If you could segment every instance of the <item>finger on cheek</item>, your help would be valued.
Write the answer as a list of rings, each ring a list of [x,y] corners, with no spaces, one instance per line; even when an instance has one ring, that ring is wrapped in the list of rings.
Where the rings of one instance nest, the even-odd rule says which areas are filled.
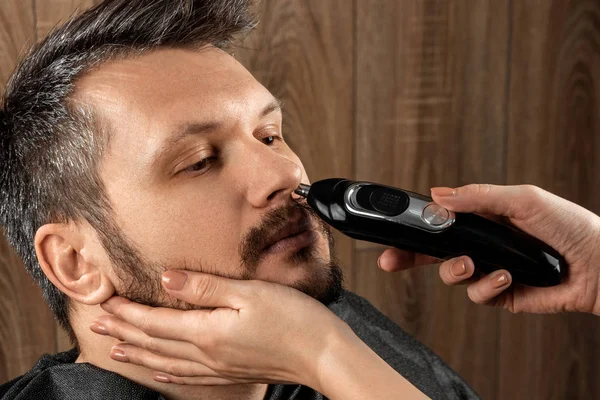
[[[469,298],[474,302],[478,304],[484,304],[489,302],[499,295],[511,285],[512,281],[511,274],[504,270],[495,271],[479,281],[469,286],[467,290]]]
[[[474,266],[472,260],[468,257],[461,257],[453,259],[444,262],[440,267],[440,276],[444,282],[449,285],[455,285],[467,280],[473,276],[474,270]]]
[[[169,270],[164,273],[162,277],[162,282],[165,288],[169,290],[175,291],[179,291],[183,289],[188,279],[187,273],[182,272],[173,270]]]

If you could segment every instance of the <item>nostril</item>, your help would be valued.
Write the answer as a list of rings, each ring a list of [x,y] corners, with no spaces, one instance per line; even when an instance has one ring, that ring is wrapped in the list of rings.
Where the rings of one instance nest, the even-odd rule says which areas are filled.
[[[276,197],[279,192],[281,192],[281,190],[278,190],[273,192],[268,196],[267,200],[271,201],[272,200]]]

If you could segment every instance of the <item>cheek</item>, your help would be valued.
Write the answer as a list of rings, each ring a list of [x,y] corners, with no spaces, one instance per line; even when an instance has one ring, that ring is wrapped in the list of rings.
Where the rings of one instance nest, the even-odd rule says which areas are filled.
[[[216,195],[212,196],[200,195],[196,192],[190,193],[171,194],[163,196],[156,195],[150,196],[153,200],[144,202],[140,201],[123,207],[119,211],[123,216],[121,224],[124,232],[137,246],[149,260],[159,261],[175,268],[182,264],[192,269],[198,268],[201,263],[204,271],[217,269],[223,272],[233,271],[239,263],[238,247],[242,236],[239,211],[240,207],[225,198]]]

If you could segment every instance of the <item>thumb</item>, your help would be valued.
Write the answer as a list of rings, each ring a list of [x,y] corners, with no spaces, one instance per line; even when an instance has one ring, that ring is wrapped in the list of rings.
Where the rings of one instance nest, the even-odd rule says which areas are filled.
[[[242,308],[242,294],[248,292],[248,287],[252,283],[249,281],[243,281],[231,279],[209,274],[190,271],[174,270],[169,270],[162,274],[162,283],[164,287],[170,295],[187,303],[199,306],[216,308],[223,307],[238,309]]]
[[[529,185],[513,186],[501,186],[486,184],[471,184],[454,189],[443,187],[435,187],[431,189],[432,198],[436,203],[453,211],[459,212],[483,214],[490,214],[517,219],[525,219],[527,207],[521,207],[522,203],[514,200],[522,199]]]

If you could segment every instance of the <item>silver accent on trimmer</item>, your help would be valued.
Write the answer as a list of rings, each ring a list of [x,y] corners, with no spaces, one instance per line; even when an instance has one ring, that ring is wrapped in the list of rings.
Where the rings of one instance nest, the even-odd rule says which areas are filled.
[[[383,220],[408,226],[429,232],[441,232],[447,229],[454,223],[456,218],[454,213],[434,203],[428,198],[418,194],[402,190],[409,196],[409,204],[407,209],[399,215],[395,216],[386,216],[364,208],[359,205],[357,198],[358,191],[362,186],[373,185],[371,182],[357,182],[348,187],[344,195],[344,199],[347,210],[352,214],[373,219]],[[376,186],[387,187],[394,190],[398,190],[397,188],[376,184]],[[442,211],[443,210],[447,211],[447,215]]]
[[[297,189],[293,192],[301,196],[306,198],[308,195],[310,189],[310,185],[304,184],[301,183]]]

